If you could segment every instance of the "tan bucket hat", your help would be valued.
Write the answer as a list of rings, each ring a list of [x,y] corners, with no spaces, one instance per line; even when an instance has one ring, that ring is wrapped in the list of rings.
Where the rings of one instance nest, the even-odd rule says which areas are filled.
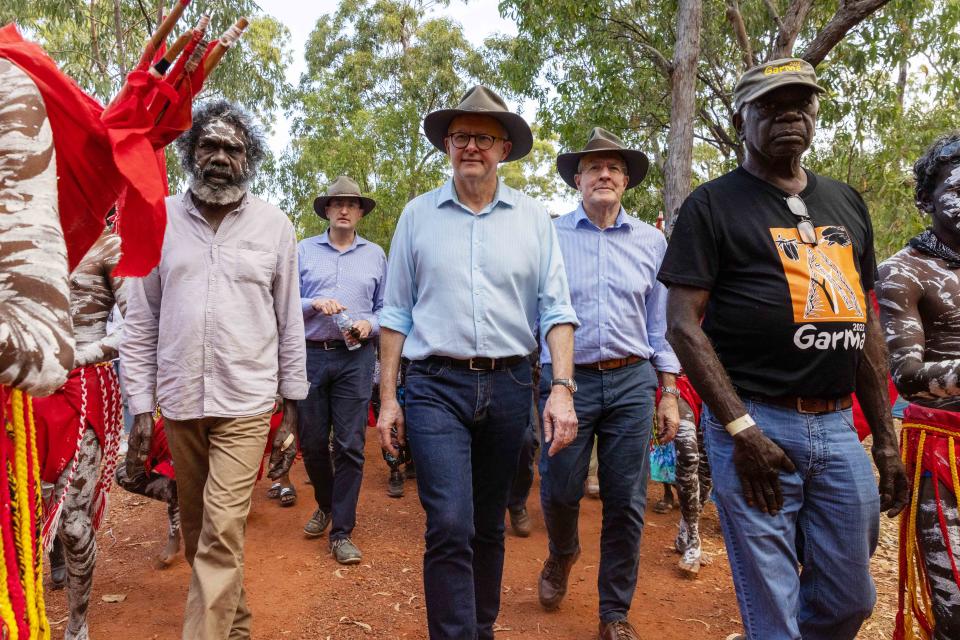
[[[807,61],[797,58],[783,58],[764,63],[748,70],[741,77],[734,90],[734,99],[735,111],[739,112],[743,105],[753,101],[767,93],[781,87],[791,85],[800,85],[809,87],[818,93],[822,93],[826,90],[817,83],[817,77],[813,66]]]
[[[377,204],[374,199],[361,195],[359,185],[352,179],[347,176],[341,175],[329,186],[326,193],[318,197],[314,201],[314,210],[322,218],[327,219],[326,208],[330,200],[335,197],[354,197],[360,200],[364,216],[371,212]]]
[[[510,112],[504,101],[497,93],[482,85],[476,85],[464,94],[456,108],[439,110],[430,113],[423,119],[423,129],[430,142],[438,149],[445,152],[444,139],[448,132],[450,122],[459,115],[476,114],[487,115],[494,118],[503,125],[512,144],[512,149],[505,161],[517,160],[527,155],[533,147],[533,137],[531,129],[524,119],[517,114]]]
[[[624,159],[627,165],[628,179],[626,189],[630,189],[641,183],[648,171],[649,163],[647,156],[641,151],[627,148],[624,142],[616,135],[600,127],[596,127],[591,130],[588,140],[582,151],[564,153],[557,156],[557,170],[564,181],[573,188],[577,188],[574,177],[577,173],[580,159],[590,153],[606,151],[619,153]]]

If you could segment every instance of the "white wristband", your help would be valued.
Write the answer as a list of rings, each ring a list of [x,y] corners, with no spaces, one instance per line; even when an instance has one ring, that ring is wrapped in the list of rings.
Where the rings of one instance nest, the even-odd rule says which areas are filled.
[[[735,436],[742,431],[756,425],[756,423],[748,413],[738,418],[725,425],[725,429],[731,436]]]

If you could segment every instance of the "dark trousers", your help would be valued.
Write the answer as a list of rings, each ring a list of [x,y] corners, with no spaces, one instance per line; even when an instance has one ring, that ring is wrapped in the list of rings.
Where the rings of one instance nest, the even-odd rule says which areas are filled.
[[[370,342],[358,350],[307,348],[307,375],[310,386],[307,398],[298,402],[299,438],[305,467],[313,487],[316,501],[321,510],[331,514],[330,540],[349,537],[355,526],[357,505],[363,473],[365,436],[374,366],[375,350]],[[332,457],[329,449],[331,426],[333,430],[333,448]]]
[[[534,477],[534,463],[539,444],[539,412],[533,403],[531,407],[528,427],[524,435],[516,472],[512,484],[508,504],[508,508],[513,511],[518,511],[526,507],[526,503],[531,489]]]
[[[504,551],[504,515],[522,441],[527,427],[533,388],[530,365],[526,360],[509,369],[489,372],[468,371],[428,360],[412,362],[406,376],[406,419],[408,440],[416,467],[419,497],[427,516],[424,561],[424,584],[430,640],[488,640],[494,638],[493,629],[499,610]]]
[[[652,365],[646,360],[614,370],[602,371],[577,370],[576,376],[579,389],[574,399],[579,425],[578,434],[573,443],[553,456],[541,455],[540,462],[542,508],[549,539],[550,553],[563,556],[575,553],[580,547],[578,532],[579,503],[583,495],[593,444],[596,438],[599,464],[598,477],[603,508],[598,584],[601,621],[606,622],[626,618],[636,586],[640,544],[646,504],[646,483],[649,471],[649,449],[657,381]],[[549,393],[553,367],[544,364],[541,385],[541,412]]]

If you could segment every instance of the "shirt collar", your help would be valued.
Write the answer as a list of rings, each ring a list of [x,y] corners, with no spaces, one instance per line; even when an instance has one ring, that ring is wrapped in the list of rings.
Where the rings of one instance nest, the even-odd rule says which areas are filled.
[[[368,241],[355,232],[354,239],[350,246],[342,252],[345,253],[351,251],[359,246],[368,244]],[[329,237],[329,228],[317,237],[318,244],[325,244],[329,246],[333,249],[339,251],[339,250],[331,244]]]
[[[497,187],[492,200],[484,210],[485,212],[492,211],[497,205],[503,205],[511,208],[515,206],[517,201],[517,192],[503,182],[502,178],[498,176],[497,183]],[[447,182],[438,189],[436,204],[438,208],[447,203],[453,203],[465,210],[469,210],[459,201],[454,185],[453,178],[449,178]]]
[[[600,229],[589,219],[581,202],[574,214],[574,225],[578,228],[582,227],[587,228],[591,228],[599,231]],[[621,206],[614,224],[608,229],[619,229],[623,228],[630,229],[632,226],[624,208]]]

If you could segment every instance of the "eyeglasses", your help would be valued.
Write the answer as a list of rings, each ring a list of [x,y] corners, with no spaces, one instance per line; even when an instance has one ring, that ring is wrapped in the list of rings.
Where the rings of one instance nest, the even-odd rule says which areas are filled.
[[[481,150],[489,150],[494,144],[495,140],[507,140],[507,138],[503,138],[487,134],[470,134],[463,132],[455,132],[447,136],[451,141],[454,147],[460,149],[466,148],[469,144],[471,139],[475,140],[476,147]]]
[[[787,206],[791,213],[798,218],[797,228],[800,236],[801,241],[805,244],[814,245],[818,244],[816,231],[811,220],[806,206],[804,202],[799,196],[792,195],[785,198]]]
[[[938,154],[938,161],[944,162],[945,161],[951,160],[960,155],[960,140],[957,140],[943,147]]]

